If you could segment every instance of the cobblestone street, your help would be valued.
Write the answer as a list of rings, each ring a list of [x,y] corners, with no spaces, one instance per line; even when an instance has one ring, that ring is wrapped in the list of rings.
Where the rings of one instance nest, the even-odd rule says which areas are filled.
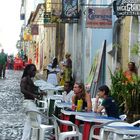
[[[18,71],[8,70],[6,72],[6,79],[0,79],[0,113],[1,111],[0,120],[0,140],[21,140],[23,130],[23,126],[25,121],[25,115],[23,112],[23,105],[22,107],[23,99],[24,99],[22,94],[20,92],[20,81],[22,73],[22,71]]]

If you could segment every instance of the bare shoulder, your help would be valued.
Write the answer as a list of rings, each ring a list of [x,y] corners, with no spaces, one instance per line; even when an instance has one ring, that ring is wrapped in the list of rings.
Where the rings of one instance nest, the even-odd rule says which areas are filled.
[[[88,93],[86,93],[86,97],[89,98],[91,98],[91,95]]]
[[[86,97],[85,95],[86,100],[91,100],[91,95],[88,93],[86,93]]]
[[[21,80],[21,83],[26,83],[27,81],[27,77],[23,77]]]

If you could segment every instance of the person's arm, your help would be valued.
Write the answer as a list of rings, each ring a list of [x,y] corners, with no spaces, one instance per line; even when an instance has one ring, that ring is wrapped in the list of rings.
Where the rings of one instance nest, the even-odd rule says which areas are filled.
[[[75,95],[73,95],[72,98],[72,104],[75,104]]]
[[[86,93],[86,97],[87,105],[87,110],[88,112],[92,110],[92,103],[90,94]]]
[[[32,98],[33,99],[38,98],[38,96],[32,93],[26,89],[27,83],[25,78],[24,77],[21,81],[20,86],[21,92],[26,96],[28,96]]]
[[[101,105],[100,107],[99,104],[99,96],[97,94],[95,102],[94,112],[98,113],[102,113],[101,112],[104,108],[105,107]]]
[[[72,98],[72,110],[76,111],[74,110],[76,110],[75,99],[75,95],[73,95]]]

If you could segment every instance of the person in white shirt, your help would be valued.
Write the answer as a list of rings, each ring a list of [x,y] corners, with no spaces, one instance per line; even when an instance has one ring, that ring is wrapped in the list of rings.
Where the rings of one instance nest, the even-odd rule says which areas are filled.
[[[72,89],[71,82],[66,81],[64,84],[64,92],[62,93],[63,97],[63,101],[68,102],[72,102],[72,96],[74,95],[74,91]]]
[[[60,67],[59,69],[57,58],[54,58],[52,63],[50,63],[47,67],[47,82],[53,84],[51,85],[57,86],[58,84],[57,75],[60,71]]]
[[[71,82],[66,81],[64,84],[64,92],[62,92],[63,98],[63,102],[70,103],[72,103],[72,96],[74,96],[74,90],[73,92]],[[61,113],[61,108],[60,108],[56,106],[55,105],[55,109],[54,113],[58,118]]]

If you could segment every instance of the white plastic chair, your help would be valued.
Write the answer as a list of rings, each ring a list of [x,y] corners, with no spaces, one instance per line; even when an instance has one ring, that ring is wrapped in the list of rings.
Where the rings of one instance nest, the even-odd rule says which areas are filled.
[[[140,120],[137,121],[132,123],[123,122],[119,123],[115,122],[108,124],[108,126],[134,126],[138,124],[140,124]],[[140,135],[124,135],[123,138],[123,140],[140,140],[139,137],[140,139]],[[112,134],[112,140],[113,139],[115,139],[115,135],[113,135],[115,133],[111,132],[109,133]],[[104,129],[102,129],[103,134],[100,136],[103,136],[103,140],[107,140],[104,138]]]
[[[132,123],[130,123],[134,126],[139,124],[140,126],[140,120],[138,120]]]
[[[127,115],[125,114],[123,114],[118,117],[123,121],[125,121],[127,117]]]
[[[79,130],[78,126],[72,123],[71,121],[61,120],[54,115],[53,115],[55,122],[54,120],[55,132],[55,139],[58,140],[65,140],[67,137],[69,139],[74,138],[78,138],[78,140],[81,140],[82,139],[82,135],[79,131]],[[58,127],[63,124],[64,125],[71,126],[72,130],[67,132],[60,132],[60,128]]]
[[[124,124],[129,124],[121,120],[114,120],[116,121],[111,121],[107,123],[99,125],[93,125],[90,130],[90,133],[89,140],[95,139],[100,140],[105,140],[103,139],[104,135],[104,132],[102,128],[104,128],[102,127],[110,124],[113,123],[119,124],[117,123],[121,124],[122,122],[124,126]],[[99,135],[95,135],[94,132],[97,128],[98,129],[99,127],[100,130]]]
[[[48,108],[48,105],[46,101],[35,99],[35,104],[36,102],[37,108],[38,110],[42,112],[47,112]],[[41,107],[37,106],[40,105],[41,104]]]
[[[29,118],[31,127],[31,131],[30,136],[31,140],[39,140],[37,139],[42,140],[44,140],[45,134],[46,133],[51,134],[54,128],[54,125],[50,125],[48,124],[49,120],[52,120],[53,122],[53,117],[46,117],[45,115],[38,111],[34,111],[30,110],[31,111],[27,111],[26,113]],[[42,124],[42,119],[45,123],[46,124]],[[49,135],[48,136],[49,138]]]
[[[91,128],[90,132],[90,136],[89,140],[93,140],[91,139],[94,138],[100,140],[108,140],[108,137],[112,137],[113,140],[113,133],[110,133],[110,136],[109,133],[107,138],[106,135],[104,133],[104,128],[102,127],[107,126],[134,126],[138,124],[140,124],[140,120],[137,121],[133,123],[128,123],[124,121],[120,120],[115,120],[117,121],[111,121],[107,123],[99,125],[93,125]],[[138,139],[140,136],[134,136],[124,135],[123,139],[126,140],[131,140],[133,139],[136,140],[134,139],[138,140]],[[94,130],[98,128],[100,128],[100,132],[99,135],[94,135]]]

